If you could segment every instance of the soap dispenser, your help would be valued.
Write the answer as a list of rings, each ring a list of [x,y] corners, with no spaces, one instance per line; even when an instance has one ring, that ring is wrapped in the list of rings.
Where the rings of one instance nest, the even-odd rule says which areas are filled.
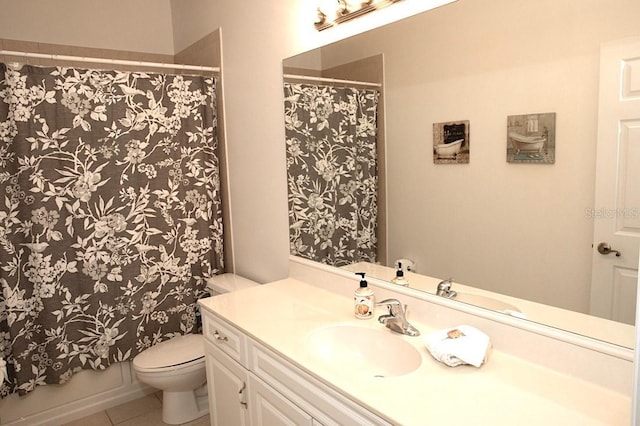
[[[359,319],[368,319],[372,317],[375,304],[375,300],[373,290],[370,289],[366,280],[364,272],[359,272],[355,274],[361,276],[360,283],[354,294],[354,309],[355,317]]]
[[[404,277],[404,273],[402,267],[402,263],[398,261],[398,269],[397,269],[395,277],[391,280],[392,282],[398,285],[404,286],[408,286],[409,282],[407,278]]]

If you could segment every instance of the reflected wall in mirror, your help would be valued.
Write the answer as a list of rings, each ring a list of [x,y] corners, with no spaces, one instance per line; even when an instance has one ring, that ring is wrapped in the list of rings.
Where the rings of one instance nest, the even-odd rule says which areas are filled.
[[[597,311],[599,316],[627,322],[633,322],[637,276],[640,195],[637,148],[629,150],[628,168],[614,172],[627,184],[623,187],[598,187],[602,193],[624,193],[609,204],[606,196],[597,195],[596,187],[603,165],[599,165],[598,144],[608,139],[602,127],[612,125],[601,89],[601,50],[622,41],[640,37],[640,2],[627,0],[549,0],[521,2],[459,0],[453,3],[283,61],[285,70],[308,68],[316,73],[376,55],[384,56],[384,159],[381,163],[386,181],[386,204],[379,203],[385,223],[378,226],[386,240],[377,262],[391,267],[398,258],[414,260],[417,272],[431,277],[450,278],[469,286],[585,314]],[[555,163],[540,165],[509,163],[504,159],[508,116],[548,111],[556,113],[556,140]],[[433,163],[433,124],[461,119],[469,120],[473,135],[473,156],[469,163],[440,167]],[[619,233],[632,237],[622,257],[600,255],[594,248],[605,237],[616,249]],[[625,119],[631,126],[625,146],[638,147],[638,115]],[[592,284],[592,267],[607,270],[598,276],[617,277],[614,282]],[[598,285],[622,295],[617,301],[600,291]],[[599,303],[611,308],[618,302],[617,312],[597,310]],[[629,75],[639,76],[637,60]],[[597,227],[609,230],[607,234],[598,234]],[[388,281],[393,276],[379,276]]]

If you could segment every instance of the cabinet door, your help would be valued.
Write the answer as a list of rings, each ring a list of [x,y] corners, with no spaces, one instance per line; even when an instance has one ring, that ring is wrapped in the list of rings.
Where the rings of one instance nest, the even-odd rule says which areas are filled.
[[[222,351],[207,341],[205,345],[206,364],[211,422],[212,426],[250,426],[250,419],[248,408],[248,371],[230,358]]]
[[[252,373],[249,376],[249,398],[252,426],[295,426],[301,425],[313,426],[313,420],[310,415],[299,408]]]

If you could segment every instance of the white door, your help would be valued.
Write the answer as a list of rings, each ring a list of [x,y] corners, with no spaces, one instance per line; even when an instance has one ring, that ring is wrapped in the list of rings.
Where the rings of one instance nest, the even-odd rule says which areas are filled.
[[[596,181],[595,208],[589,212],[594,220],[594,244],[592,267],[591,314],[631,324],[635,322],[635,317],[640,237],[640,37],[604,44],[601,50]]]

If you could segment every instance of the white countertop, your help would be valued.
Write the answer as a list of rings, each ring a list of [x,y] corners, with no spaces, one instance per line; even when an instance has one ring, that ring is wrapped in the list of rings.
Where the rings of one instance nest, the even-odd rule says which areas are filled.
[[[269,347],[344,395],[394,424],[405,425],[582,425],[630,425],[631,405],[629,397],[511,356],[494,347],[488,362],[480,368],[470,366],[448,367],[433,359],[423,344],[423,336],[434,330],[426,325],[408,320],[422,332],[420,337],[396,336],[413,344],[422,356],[421,366],[416,370],[403,376],[380,378],[357,376],[333,367],[327,367],[308,353],[305,342],[307,334],[315,328],[332,324],[350,324],[386,330],[376,319],[358,320],[353,317],[353,300],[294,279],[286,279],[256,287],[201,300],[202,307],[236,326],[252,338]]]

